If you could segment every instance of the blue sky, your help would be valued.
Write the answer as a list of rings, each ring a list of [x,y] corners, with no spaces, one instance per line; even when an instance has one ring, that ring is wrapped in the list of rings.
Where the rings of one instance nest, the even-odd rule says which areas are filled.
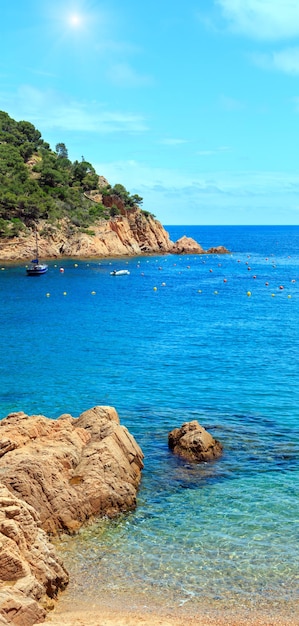
[[[0,73],[0,108],[17,120],[24,119],[33,122],[54,150],[57,142],[66,143],[71,160],[85,158],[112,184],[121,183],[132,193],[139,193],[144,199],[143,207],[153,212],[163,224],[299,224],[299,0],[153,0],[143,3],[138,0],[13,0],[1,8]]]

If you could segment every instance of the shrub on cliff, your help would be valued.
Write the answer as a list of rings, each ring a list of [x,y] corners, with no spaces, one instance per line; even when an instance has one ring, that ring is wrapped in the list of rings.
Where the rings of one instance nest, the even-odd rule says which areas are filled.
[[[14,237],[22,230],[32,226],[41,219],[53,223],[63,218],[68,218],[72,224],[80,228],[86,228],[100,219],[109,219],[117,214],[114,206],[108,207],[103,205],[100,200],[101,195],[116,195],[120,197],[126,209],[142,204],[142,198],[136,194],[132,196],[121,183],[112,187],[108,185],[99,187],[99,177],[91,163],[85,160],[70,162],[65,144],[61,142],[56,144],[56,152],[52,151],[48,143],[43,140],[40,132],[30,122],[13,120],[6,112],[0,111],[0,237]],[[93,190],[99,193],[99,198],[95,200],[89,196]]]

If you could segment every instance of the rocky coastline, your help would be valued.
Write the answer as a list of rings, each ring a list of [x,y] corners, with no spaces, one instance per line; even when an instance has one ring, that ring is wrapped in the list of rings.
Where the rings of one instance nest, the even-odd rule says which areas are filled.
[[[112,517],[123,511],[134,510],[143,466],[143,453],[135,440],[125,427],[120,424],[118,414],[113,407],[96,406],[84,412],[77,419],[66,413],[54,420],[40,415],[29,416],[22,412],[12,413],[0,421],[0,626],[32,626],[46,621],[53,626],[136,626],[140,624],[147,626],[182,626],[186,623],[196,626],[250,626],[295,626],[297,620],[279,614],[249,613],[241,606],[233,613],[203,605],[196,615],[182,610],[177,614],[168,606],[160,613],[149,607],[132,609],[126,607],[103,605],[101,601],[95,606],[73,604],[71,608],[53,611],[60,592],[65,589],[69,581],[69,575],[51,540],[52,536],[64,531],[74,535],[82,525],[94,520],[98,515]],[[169,446],[173,453],[195,462],[206,462],[221,456],[222,446],[196,421],[191,421],[169,432]]]
[[[54,609],[59,592],[64,590],[69,581],[69,575],[50,538],[63,533],[74,535],[84,524],[93,522],[97,517],[113,518],[119,514],[135,509],[137,492],[140,484],[143,465],[143,452],[129,431],[121,425],[116,411],[113,407],[95,406],[74,419],[69,413],[53,419],[40,415],[28,415],[22,412],[11,413],[0,422],[0,625],[29,626],[44,621],[50,609]],[[175,454],[199,462],[212,460],[221,454],[223,448],[198,422],[193,421],[169,432],[169,446]]]
[[[224,254],[229,252],[225,247],[221,246],[205,250],[194,239],[184,236],[175,243],[171,241],[168,233],[159,221],[150,215],[145,215],[139,208],[135,207],[123,215],[119,215],[109,220],[103,220],[94,225],[91,231],[74,228],[67,220],[63,220],[55,226],[42,221],[37,225],[39,257],[43,259],[80,258],[97,258],[135,256],[158,254]],[[16,237],[7,239],[0,239],[0,262],[27,262],[31,260],[36,250],[35,233],[32,229],[27,232]]]
[[[78,419],[66,413],[55,420],[39,415],[29,416],[21,412],[10,414],[0,422],[0,624],[20,626],[30,626],[45,619],[48,610],[53,607],[58,594],[68,583],[68,574],[49,537],[61,532],[74,533],[84,524],[98,516],[112,517],[136,507],[136,496],[143,466],[143,453],[129,431],[120,424],[117,412],[111,407],[98,407],[83,412]]]

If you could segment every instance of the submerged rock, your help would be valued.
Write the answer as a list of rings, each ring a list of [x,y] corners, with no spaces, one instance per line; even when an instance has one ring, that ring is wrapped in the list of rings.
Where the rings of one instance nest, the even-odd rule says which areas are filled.
[[[222,445],[212,437],[212,435],[201,426],[196,420],[195,420],[184,424],[180,428],[176,428],[169,433],[168,440],[169,448],[176,454],[190,461],[198,462],[209,461],[218,458],[222,453]]]

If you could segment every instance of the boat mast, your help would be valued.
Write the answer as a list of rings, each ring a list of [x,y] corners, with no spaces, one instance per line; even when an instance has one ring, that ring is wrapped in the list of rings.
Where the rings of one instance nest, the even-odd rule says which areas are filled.
[[[39,257],[38,248],[38,244],[37,229],[35,225],[35,232],[36,248],[36,256],[37,262]]]

